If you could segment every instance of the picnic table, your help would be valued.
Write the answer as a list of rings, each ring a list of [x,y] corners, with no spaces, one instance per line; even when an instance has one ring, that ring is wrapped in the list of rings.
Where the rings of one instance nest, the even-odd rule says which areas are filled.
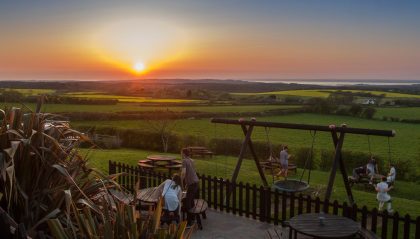
[[[348,218],[336,215],[327,214],[321,213],[310,213],[308,214],[301,214],[294,217],[290,219],[289,223],[289,227],[293,230],[299,233],[316,238],[350,238],[360,231],[361,227],[360,224]]]
[[[209,155],[211,157],[212,157],[214,153],[207,148],[203,146],[190,146],[186,148],[190,151],[191,157],[195,156],[193,155],[198,155],[203,157]]]
[[[138,165],[141,169],[146,170],[152,170],[156,168],[163,168],[168,170],[170,175],[173,169],[174,170],[179,170],[182,166],[180,161],[175,159],[177,158],[176,157],[168,155],[148,155],[145,160],[139,160]]]

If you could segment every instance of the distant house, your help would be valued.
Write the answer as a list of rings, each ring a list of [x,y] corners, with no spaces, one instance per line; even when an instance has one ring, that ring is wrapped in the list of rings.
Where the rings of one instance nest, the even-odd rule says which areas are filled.
[[[374,99],[367,99],[361,103],[364,105],[375,105],[376,104],[376,100]]]

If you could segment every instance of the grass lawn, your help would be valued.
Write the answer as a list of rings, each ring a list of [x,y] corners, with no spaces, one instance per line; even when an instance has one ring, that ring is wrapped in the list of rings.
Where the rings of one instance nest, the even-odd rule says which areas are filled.
[[[420,121],[420,107],[380,107],[376,108],[375,118],[381,119],[381,118],[385,116],[388,117],[394,117],[402,119],[419,119]]]
[[[206,112],[215,113],[238,112],[259,112],[271,110],[298,108],[302,106],[296,105],[242,105],[234,106],[230,105],[222,106],[156,106],[144,106],[137,103],[118,103],[114,105],[90,105],[68,104],[44,104],[42,107],[42,112],[52,113],[67,112],[115,112],[136,111],[140,112],[151,111],[164,111],[168,110],[177,112],[188,111]],[[21,103],[1,103],[0,106],[2,109],[6,106],[10,107],[13,106],[20,107]],[[36,103],[25,103],[25,106],[34,111],[36,107]]]
[[[149,151],[125,149],[111,150],[93,150],[81,149],[81,153],[89,158],[89,164],[108,173],[108,160],[120,162],[130,165],[136,165],[139,159],[143,159],[148,155],[158,153]],[[393,208],[401,214],[409,213],[412,217],[420,215],[420,196],[418,193],[420,190],[420,185],[414,183],[398,181],[396,184],[396,189],[390,192],[393,199]],[[230,178],[236,164],[236,157],[215,156],[212,158],[200,159],[196,159],[195,164],[198,172],[208,175],[226,178]],[[247,182],[254,184],[262,184],[253,160],[244,160],[241,170],[239,174],[238,181]],[[360,205],[365,205],[370,208],[377,207],[376,196],[373,190],[366,190],[362,187],[354,187],[353,191],[356,202]],[[328,172],[312,171],[311,178],[311,187],[325,187],[329,174]],[[337,174],[332,197],[342,202],[346,200],[346,193],[341,179],[341,175]],[[266,174],[268,182],[271,183],[272,179],[270,175]],[[300,175],[300,169],[297,174]]]
[[[56,92],[55,90],[51,89],[17,89],[7,88],[4,90],[11,90],[16,91],[26,96],[33,96],[43,94],[51,94]]]
[[[402,159],[407,160],[415,160],[419,158],[420,148],[420,125],[364,119],[352,117],[343,116],[312,114],[294,114],[281,116],[260,117],[256,120],[263,121],[283,122],[292,123],[319,124],[323,125],[347,123],[348,127],[359,127],[363,128],[396,130],[397,134],[395,138],[390,139],[392,152],[392,159],[397,160]],[[212,124],[209,119],[199,119],[191,120],[186,119],[177,121],[174,131],[179,134],[189,135],[202,136],[208,139],[215,138],[238,138],[242,139],[243,135],[239,126],[231,125]],[[282,129],[271,129],[269,133],[270,141],[274,144],[284,143],[289,145],[293,152],[293,147],[308,147],[312,141],[309,132],[296,130]],[[72,122],[72,127],[85,126],[93,126],[98,125],[102,126],[128,128],[132,129],[134,128],[146,130],[150,128],[146,122],[139,120],[127,120],[125,121],[78,121]],[[369,152],[367,136],[357,135],[347,135],[343,146],[344,150]],[[387,158],[388,146],[387,138],[383,137],[372,136],[370,137],[372,153]],[[324,148],[328,149],[332,149],[331,135],[328,133],[321,132],[317,134],[315,145],[316,150]],[[266,141],[265,129],[261,127],[254,128],[253,140],[262,141]]]
[[[206,101],[200,100],[178,99],[157,99],[149,97],[138,97],[132,96],[112,95],[100,93],[89,93],[83,94],[79,92],[74,93],[68,93],[63,95],[63,96],[67,96],[83,98],[100,99],[116,99],[120,102],[126,102],[143,103],[147,102],[156,103],[197,103],[204,102]]]

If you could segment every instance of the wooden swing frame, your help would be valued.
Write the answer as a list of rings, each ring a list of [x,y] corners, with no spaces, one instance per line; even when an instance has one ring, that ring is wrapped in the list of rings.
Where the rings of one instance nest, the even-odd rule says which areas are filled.
[[[316,125],[300,124],[271,122],[264,122],[253,120],[237,120],[218,118],[211,119],[211,123],[215,123],[236,125],[240,125],[245,137],[243,141],[236,166],[232,176],[231,182],[235,183],[240,170],[241,165],[248,147],[257,167],[260,177],[265,187],[268,187],[267,179],[259,163],[259,161],[254,149],[251,137],[255,126],[261,127],[280,128],[302,130],[308,130],[330,132],[335,150],[332,168],[330,174],[327,188],[325,196],[325,201],[329,201],[331,196],[333,186],[337,170],[338,167],[342,175],[347,195],[348,201],[352,206],[354,204],[354,200],[351,188],[349,184],[348,177],[342,157],[342,149],[344,141],[344,136],[347,134],[372,135],[376,136],[393,137],[397,134],[394,130],[385,130],[356,128],[350,128],[345,125],[337,127],[334,125],[328,126]]]

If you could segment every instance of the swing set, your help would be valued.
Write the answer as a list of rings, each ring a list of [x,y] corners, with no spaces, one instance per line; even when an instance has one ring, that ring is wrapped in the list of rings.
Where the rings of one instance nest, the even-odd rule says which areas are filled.
[[[394,130],[381,130],[375,129],[353,128],[348,127],[344,124],[339,127],[332,125],[328,126],[301,124],[270,122],[261,122],[254,119],[250,120],[245,120],[241,119],[237,120],[219,118],[215,118],[210,121],[216,124],[221,124],[240,125],[245,137],[243,141],[236,166],[232,175],[231,183],[235,183],[239,173],[239,171],[247,149],[249,148],[251,154],[255,162],[257,169],[264,186],[268,187],[267,180],[254,149],[251,137],[255,127],[278,128],[304,130],[310,131],[312,139],[312,146],[306,161],[305,162],[303,171],[299,180],[287,180],[274,182],[273,187],[281,191],[290,192],[296,192],[305,190],[309,188],[309,185],[315,138],[317,131],[330,132],[335,150],[332,168],[331,170],[325,195],[325,200],[330,200],[337,170],[338,168],[342,175],[349,203],[352,205],[354,201],[353,195],[349,183],[347,174],[342,157],[342,149],[345,135],[350,134],[381,136],[388,137],[388,143],[389,141],[389,137],[394,137],[396,133]],[[308,177],[307,182],[302,181],[306,168],[308,168]],[[270,152],[270,156],[272,156],[272,152]]]

